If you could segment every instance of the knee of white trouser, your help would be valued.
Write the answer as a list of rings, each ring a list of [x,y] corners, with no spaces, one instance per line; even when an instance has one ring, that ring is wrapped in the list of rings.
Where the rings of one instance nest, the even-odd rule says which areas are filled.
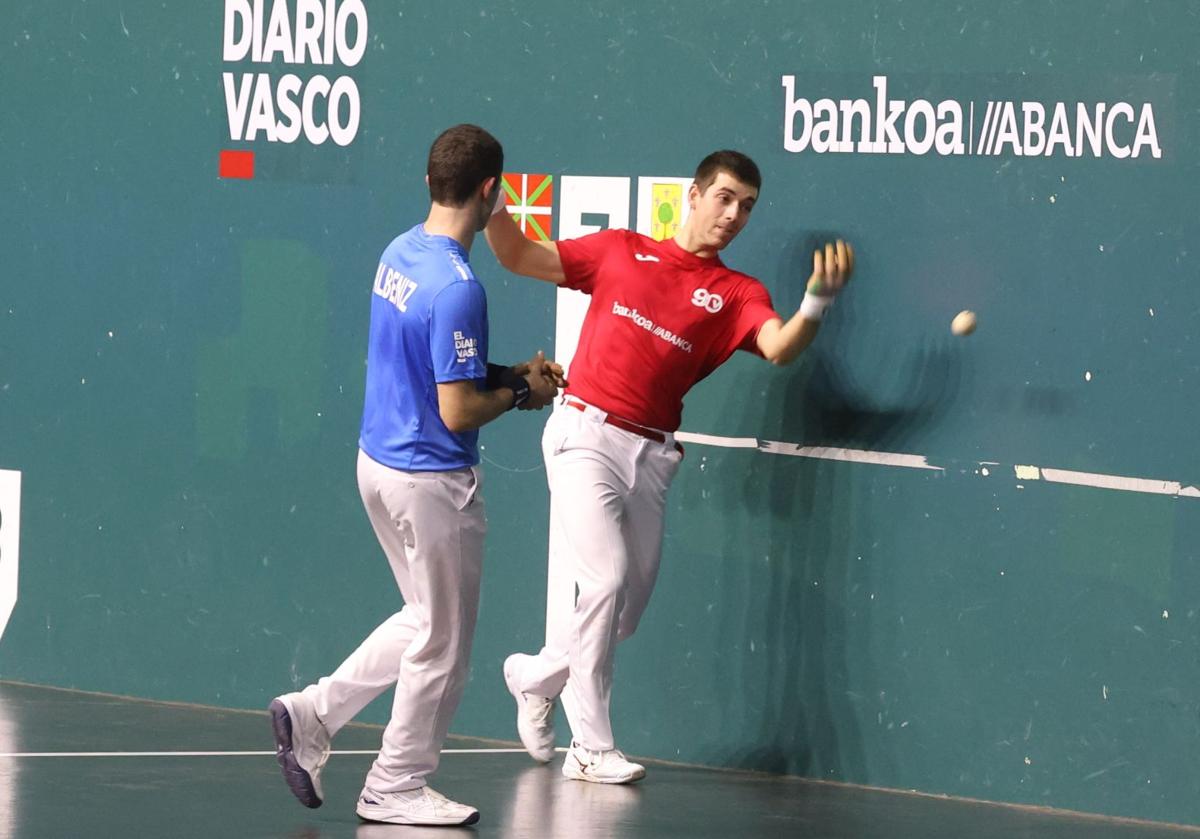
[[[452,633],[416,641],[404,652],[404,658],[413,664],[458,662],[460,659],[464,665],[470,645],[470,636],[458,631]]]
[[[579,585],[579,595],[576,608],[584,608],[590,611],[608,608],[619,614],[624,605],[626,588],[624,580],[614,578]]]

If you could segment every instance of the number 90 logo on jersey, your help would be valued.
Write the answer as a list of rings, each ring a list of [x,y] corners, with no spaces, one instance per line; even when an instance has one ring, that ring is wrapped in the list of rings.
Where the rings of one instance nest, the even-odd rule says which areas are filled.
[[[693,293],[691,301],[693,305],[704,309],[710,313],[716,313],[720,311],[724,304],[723,298],[720,294],[710,293],[706,288],[698,288]]]

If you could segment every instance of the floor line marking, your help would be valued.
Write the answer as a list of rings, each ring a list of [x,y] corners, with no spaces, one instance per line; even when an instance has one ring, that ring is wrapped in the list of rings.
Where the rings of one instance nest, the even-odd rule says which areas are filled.
[[[1045,482],[1183,498],[1200,498],[1200,486],[1171,480],[1102,474],[1031,465],[1014,465],[1005,467],[994,461],[951,462],[950,466],[931,464],[923,455],[820,446],[803,446],[799,444],[754,438],[729,437],[680,431],[674,435],[680,442],[718,447],[741,449],[753,448],[765,454],[783,455],[833,461],[849,462],[933,471],[945,473],[956,469],[961,472],[971,471],[985,478],[1009,469],[1017,482],[1041,480]]]
[[[107,758],[130,757],[221,757],[244,756],[275,756],[275,751],[155,751],[133,752],[98,752],[14,752],[0,753],[0,758]],[[522,748],[487,748],[483,749],[443,749],[440,753],[444,755],[467,754],[523,754],[527,751]],[[332,750],[330,755],[378,755],[377,750]],[[557,751],[567,751],[564,747]]]

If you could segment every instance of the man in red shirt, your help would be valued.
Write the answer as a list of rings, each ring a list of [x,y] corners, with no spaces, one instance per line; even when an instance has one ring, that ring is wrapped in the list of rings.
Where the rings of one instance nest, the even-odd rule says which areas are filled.
[[[617,642],[631,636],[647,605],[659,568],[666,492],[683,456],[675,440],[686,392],[741,348],[782,366],[789,363],[813,341],[825,310],[853,272],[854,249],[840,240],[814,252],[814,266],[800,310],[786,320],[774,311],[768,292],[757,279],[725,267],[718,255],[747,224],[761,185],[760,171],[750,158],[736,151],[717,151],[701,161],[688,194],[690,216],[673,239],[659,242],[629,230],[608,230],[571,240],[538,243],[526,238],[499,204],[485,231],[490,246],[506,269],[591,295],[563,400],[547,422],[542,441],[551,496],[546,644],[537,655],[513,654],[503,664],[506,683],[518,705],[518,733],[532,757],[546,763],[553,757],[553,706],[560,693],[573,737],[562,771],[567,778],[602,783],[629,783],[644,777],[645,769],[616,750],[609,714],[614,653]]]

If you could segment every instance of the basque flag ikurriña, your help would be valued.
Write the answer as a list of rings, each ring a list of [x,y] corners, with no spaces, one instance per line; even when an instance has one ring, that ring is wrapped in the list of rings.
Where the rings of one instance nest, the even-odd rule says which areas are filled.
[[[502,183],[506,196],[507,210],[514,218],[527,238],[534,240],[551,241],[552,232],[553,176],[545,174],[504,173]]]

